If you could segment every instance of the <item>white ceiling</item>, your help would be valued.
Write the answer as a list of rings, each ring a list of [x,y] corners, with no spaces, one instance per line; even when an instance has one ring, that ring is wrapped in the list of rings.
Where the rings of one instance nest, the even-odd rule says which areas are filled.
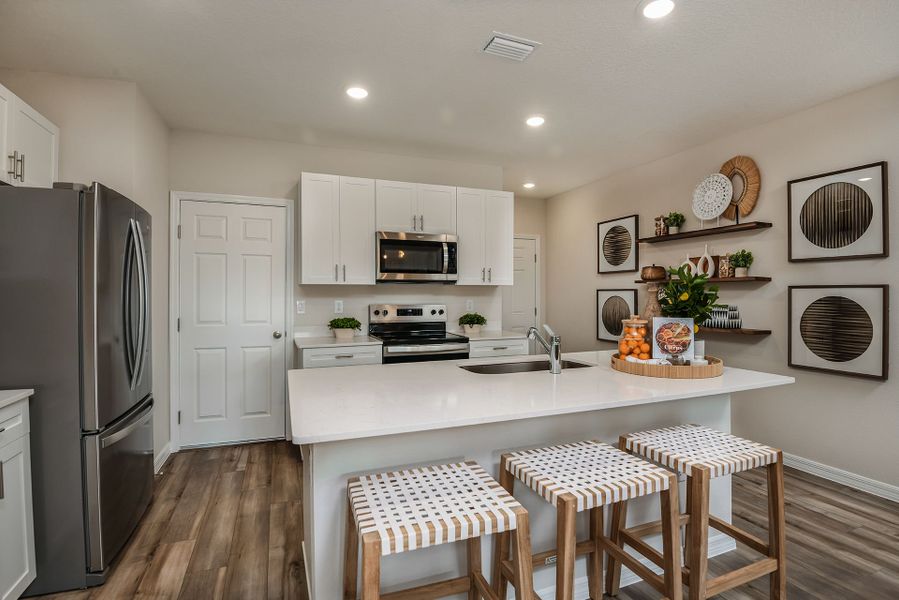
[[[549,196],[629,166],[636,165],[899,75],[899,3],[895,0],[678,0],[675,12],[654,23],[637,14],[635,0],[0,0],[0,65],[4,67],[137,81],[171,127],[497,164],[504,168],[506,188],[530,196]],[[525,63],[515,63],[478,52],[495,30],[544,43]],[[361,103],[343,95],[349,84],[364,85],[371,95]],[[548,123],[540,129],[527,128],[522,121],[531,113],[545,114]],[[531,193],[520,188],[526,178],[538,183]]]

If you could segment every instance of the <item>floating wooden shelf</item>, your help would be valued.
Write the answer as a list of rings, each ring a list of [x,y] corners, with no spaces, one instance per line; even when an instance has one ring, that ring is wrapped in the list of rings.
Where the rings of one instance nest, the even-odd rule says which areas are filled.
[[[764,276],[750,276],[746,277],[729,277],[725,278],[715,277],[708,278],[708,283],[735,283],[758,282],[770,282],[773,278]],[[637,279],[634,283],[650,283],[649,281]],[[670,280],[662,280],[657,283],[663,284],[668,282]]]
[[[638,243],[657,243],[708,236],[749,231],[768,228],[772,227],[772,222],[752,221],[732,225],[680,232],[675,234],[671,234],[638,239]]]
[[[762,329],[741,328],[737,329],[700,327],[699,332],[700,335],[704,333],[717,334],[739,335],[748,336],[766,336],[771,334],[772,330]]]

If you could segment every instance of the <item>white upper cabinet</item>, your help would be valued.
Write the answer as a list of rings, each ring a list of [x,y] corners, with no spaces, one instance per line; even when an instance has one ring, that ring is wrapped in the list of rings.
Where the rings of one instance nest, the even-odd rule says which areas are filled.
[[[59,130],[56,126],[26,103],[4,87],[0,86],[0,149],[5,162],[0,179],[13,185],[35,187],[51,187],[58,177],[58,148]]]
[[[417,230],[417,202],[416,185],[413,183],[382,180],[376,180],[376,205],[377,231],[405,232]]]
[[[300,197],[300,225],[301,235],[300,284],[357,284],[366,285],[375,284],[375,180],[322,174],[303,173],[301,178]]]
[[[458,285],[513,285],[514,205],[514,195],[510,192],[457,188],[458,221]]]
[[[456,187],[381,180],[376,181],[376,202],[377,230],[399,232],[420,232],[438,234],[456,234]]]

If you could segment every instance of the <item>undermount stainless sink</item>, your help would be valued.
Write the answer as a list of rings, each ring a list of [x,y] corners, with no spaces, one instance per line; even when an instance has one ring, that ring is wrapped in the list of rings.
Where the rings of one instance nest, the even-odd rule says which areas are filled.
[[[516,373],[540,371],[550,371],[550,360],[538,360],[532,361],[470,365],[460,365],[461,368],[474,373],[483,374],[499,374]],[[561,360],[562,370],[574,368],[592,367],[596,365],[567,360]]]

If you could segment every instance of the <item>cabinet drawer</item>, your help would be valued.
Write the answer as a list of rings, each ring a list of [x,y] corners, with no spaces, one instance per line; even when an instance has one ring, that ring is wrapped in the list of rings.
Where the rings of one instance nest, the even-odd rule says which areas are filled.
[[[0,409],[0,447],[10,442],[23,436],[29,432],[28,407],[28,400],[25,399],[4,408]]]
[[[529,344],[526,338],[520,339],[490,340],[475,341],[477,340],[470,340],[470,358],[524,355],[529,354]]]
[[[302,369],[317,368],[377,364],[382,363],[382,345],[369,345],[367,346],[349,346],[330,348],[321,348],[303,349],[302,354]]]

